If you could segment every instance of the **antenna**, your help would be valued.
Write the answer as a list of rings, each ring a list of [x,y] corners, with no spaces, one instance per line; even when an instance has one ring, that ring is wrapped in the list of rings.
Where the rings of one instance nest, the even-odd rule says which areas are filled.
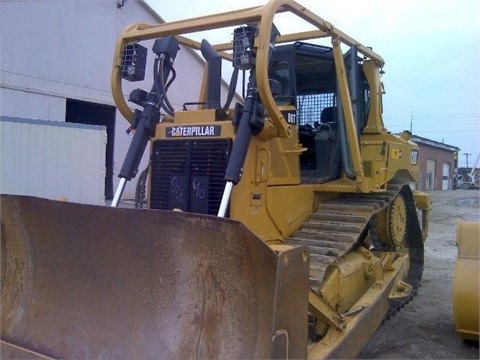
[[[413,134],[413,110],[411,110],[411,114],[410,129],[410,133]]]

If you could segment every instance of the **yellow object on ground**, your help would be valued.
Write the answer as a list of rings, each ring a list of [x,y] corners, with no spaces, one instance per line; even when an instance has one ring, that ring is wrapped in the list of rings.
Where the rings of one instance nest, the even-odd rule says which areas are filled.
[[[453,285],[453,305],[455,325],[456,332],[464,339],[475,340],[479,340],[479,294],[480,288],[479,284],[480,262],[480,222],[459,221],[457,228],[457,233],[458,255],[455,270]]]

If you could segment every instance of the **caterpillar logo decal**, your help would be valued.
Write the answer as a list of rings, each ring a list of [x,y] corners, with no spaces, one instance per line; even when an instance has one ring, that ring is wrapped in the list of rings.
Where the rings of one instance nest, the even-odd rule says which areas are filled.
[[[201,126],[172,126],[166,128],[166,137],[203,137],[220,136],[221,132],[221,126],[217,125],[203,125]]]
[[[395,159],[399,159],[402,158],[402,151],[399,149],[392,148],[390,154],[391,158]]]

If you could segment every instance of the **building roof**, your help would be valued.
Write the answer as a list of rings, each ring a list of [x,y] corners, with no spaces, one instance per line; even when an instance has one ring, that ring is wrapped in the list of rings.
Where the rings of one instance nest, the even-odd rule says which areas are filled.
[[[455,146],[449,145],[442,142],[440,142],[422,137],[416,135],[412,135],[411,140],[417,143],[418,144],[422,144],[434,147],[443,149],[449,151],[455,152],[459,152],[460,148]]]

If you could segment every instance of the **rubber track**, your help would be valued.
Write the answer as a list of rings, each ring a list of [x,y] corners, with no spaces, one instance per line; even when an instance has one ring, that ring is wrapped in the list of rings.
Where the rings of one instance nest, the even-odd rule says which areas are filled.
[[[312,290],[317,291],[328,266],[334,263],[345,254],[359,246],[368,233],[368,226],[372,218],[378,213],[385,208],[400,194],[404,195],[407,211],[407,233],[406,240],[409,247],[410,267],[406,281],[413,287],[412,296],[414,296],[420,284],[423,268],[423,241],[412,193],[407,185],[397,184],[388,185],[387,191],[381,193],[367,194],[343,194],[336,199],[319,204],[318,209],[313,213],[308,221],[287,240],[287,244],[294,245],[305,245],[309,248],[310,256],[310,274],[309,283]],[[409,301],[411,297],[400,300],[392,301],[388,315],[392,314]]]

